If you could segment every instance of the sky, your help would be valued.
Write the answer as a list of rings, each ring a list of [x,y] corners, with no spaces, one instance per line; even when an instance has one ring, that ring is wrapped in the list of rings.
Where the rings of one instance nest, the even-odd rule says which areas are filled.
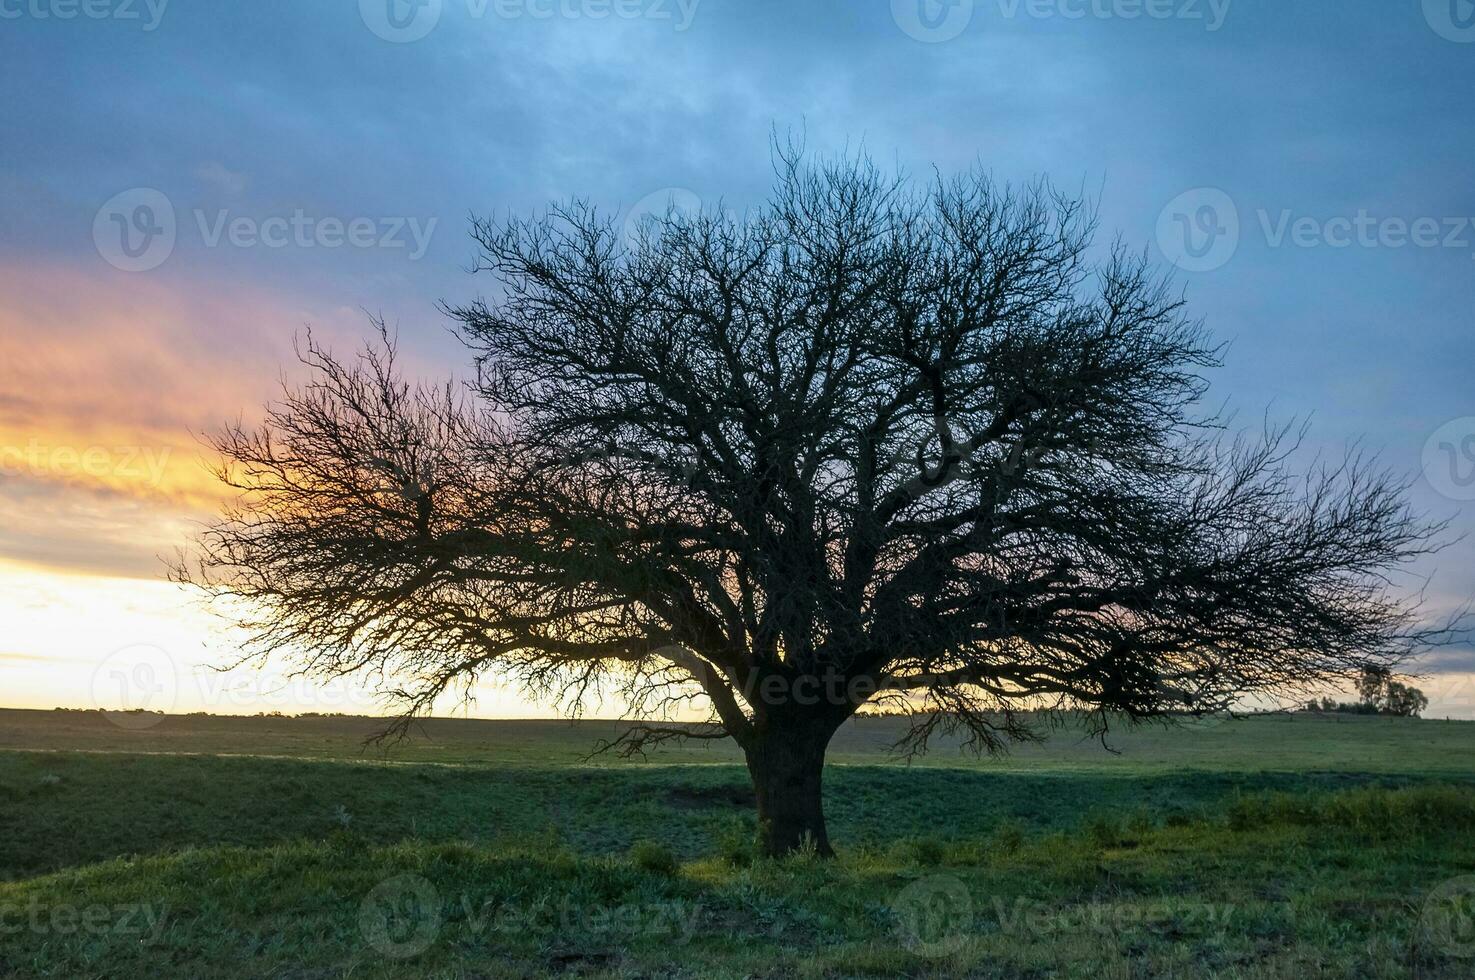
[[[306,328],[344,350],[368,337],[373,314],[397,329],[410,369],[426,378],[468,373],[468,359],[435,306],[494,292],[495,282],[471,274],[470,216],[525,214],[580,196],[624,218],[667,206],[743,209],[761,202],[771,180],[771,135],[798,133],[815,153],[865,152],[920,179],[981,164],[1004,182],[1044,176],[1097,202],[1104,240],[1116,235],[1176,275],[1193,310],[1228,348],[1211,390],[1245,420],[1310,418],[1309,450],[1335,457],[1357,444],[1409,479],[1414,507],[1466,535],[1403,581],[1437,618],[1475,596],[1475,181],[1475,4],[1467,0],[348,0],[187,3],[164,0],[0,0],[0,406],[0,705],[254,711],[373,711],[371,694],[352,685],[310,685],[277,668],[214,672],[232,653],[229,629],[165,576],[164,560],[222,504],[199,436],[233,419],[253,420],[292,372],[292,343]],[[1458,643],[1420,662],[1433,716],[1475,717],[1475,649]],[[494,687],[479,689],[473,715],[544,716],[551,710]]]

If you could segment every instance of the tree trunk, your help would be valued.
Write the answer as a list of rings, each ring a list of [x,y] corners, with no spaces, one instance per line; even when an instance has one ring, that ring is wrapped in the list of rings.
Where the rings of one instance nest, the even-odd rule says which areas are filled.
[[[822,804],[821,786],[825,752],[834,729],[805,726],[784,726],[756,738],[744,751],[755,790],[761,849],[766,856],[781,856],[803,848],[811,842],[817,854],[826,857],[834,856],[827,834]]]

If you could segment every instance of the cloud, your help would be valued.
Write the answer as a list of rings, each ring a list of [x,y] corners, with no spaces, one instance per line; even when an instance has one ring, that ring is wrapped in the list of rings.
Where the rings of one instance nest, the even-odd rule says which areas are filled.
[[[446,1],[440,24],[422,41],[396,45],[372,34],[356,4],[261,0],[249,4],[175,5],[156,32],[20,18],[0,32],[0,54],[13,75],[35,81],[1,103],[0,218],[0,553],[59,568],[151,578],[192,517],[219,505],[195,435],[239,416],[251,420],[292,365],[291,336],[308,323],[343,351],[365,336],[364,307],[400,326],[412,368],[430,376],[466,368],[465,352],[445,334],[433,304],[496,290],[489,276],[468,277],[467,214],[524,214],[579,194],[613,210],[675,187],[741,212],[767,193],[770,128],[803,130],[820,153],[858,146],[921,177],[979,162],[1007,180],[1048,172],[1068,189],[1100,190],[1104,238],[1119,230],[1133,248],[1149,243],[1164,204],[1194,187],[1221,187],[1238,205],[1248,236],[1229,265],[1188,281],[1191,305],[1232,348],[1216,389],[1254,414],[1274,399],[1279,416],[1317,411],[1316,438],[1332,449],[1365,430],[1395,468],[1417,467],[1423,441],[1445,420],[1474,413],[1467,373],[1475,360],[1469,250],[1270,249],[1253,239],[1259,209],[1325,218],[1368,209],[1400,218],[1475,215],[1469,165],[1475,130],[1450,123],[1467,113],[1470,48],[1439,38],[1414,4],[1234,4],[1219,31],[1189,20],[1031,14],[1140,5],[974,2],[966,29],[946,43],[924,43],[901,29],[891,4],[797,4],[775,0],[701,0],[687,30],[659,18],[494,16],[507,5]],[[316,217],[439,220],[425,257],[410,262],[405,249],[210,247],[199,234],[195,214],[262,221],[303,211]],[[132,188],[157,188],[178,212],[179,239],[168,261],[149,273],[120,273],[100,258],[91,230],[101,204]],[[1440,558],[1439,588],[1457,600],[1475,591],[1475,537]],[[1469,651],[1446,651],[1429,661],[1442,671],[1475,670]],[[1431,498],[1419,504],[1444,517],[1452,503]],[[1467,506],[1452,531],[1475,529]],[[1377,50],[1376,64],[1347,54]]]
[[[1432,674],[1475,674],[1475,646],[1459,645],[1429,652],[1420,657],[1418,663],[1418,672]]]
[[[108,488],[58,484],[51,481],[12,476],[0,484],[0,558],[57,569],[118,577],[161,578],[165,571],[163,559],[186,541],[195,520],[206,516]]]
[[[216,188],[227,195],[233,197],[241,195],[249,185],[249,179],[246,174],[231,171],[218,162],[211,162],[203,165],[195,170],[195,175],[202,181]]]
[[[0,662],[4,662],[28,664],[51,664],[56,662],[58,658],[36,654],[0,651]]]
[[[139,281],[41,264],[0,268],[0,557],[99,574],[158,577],[164,569],[158,558],[186,541],[192,522],[217,511],[229,494],[206,467],[212,456],[201,436],[230,421],[257,418],[261,404],[276,393],[284,370],[291,371],[291,335],[315,319],[321,335],[356,340],[366,331],[362,314],[336,308],[317,318],[248,289],[213,283]]]

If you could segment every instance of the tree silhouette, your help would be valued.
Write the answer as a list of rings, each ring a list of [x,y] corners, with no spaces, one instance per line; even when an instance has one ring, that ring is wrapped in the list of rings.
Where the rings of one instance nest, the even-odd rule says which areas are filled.
[[[531,220],[475,221],[479,271],[496,277],[496,298],[447,309],[479,366],[474,385],[427,387],[401,381],[389,340],[345,361],[308,339],[309,385],[288,389],[260,428],[231,427],[217,439],[223,480],[243,493],[178,574],[233,604],[259,652],[289,649],[313,675],[376,671],[406,723],[448,690],[484,677],[512,680],[577,712],[595,693],[619,693],[637,722],[617,743],[629,753],[670,738],[734,738],[747,758],[768,853],[812,845],[830,854],[821,801],[822,764],[831,735],[864,704],[886,699],[907,709],[913,722],[901,747],[918,751],[940,730],[988,751],[1038,734],[1031,709],[1087,709],[1099,730],[1112,714],[1134,720],[1222,712],[1246,694],[1287,695],[1399,662],[1422,638],[1410,606],[1389,592],[1387,574],[1430,548],[1432,529],[1409,515],[1398,483],[1357,457],[1299,479],[1287,465],[1297,434],[1283,427],[1252,439],[1223,437],[1223,419],[1198,407],[1218,351],[1147,262],[1116,246],[1092,261],[1093,215],[1043,182],[1010,190],[977,171],[919,188],[854,158],[815,165],[781,151],[771,201],[753,215],[669,213],[646,220],[634,237],[578,201]],[[676,723],[680,709],[705,711],[706,723]]]

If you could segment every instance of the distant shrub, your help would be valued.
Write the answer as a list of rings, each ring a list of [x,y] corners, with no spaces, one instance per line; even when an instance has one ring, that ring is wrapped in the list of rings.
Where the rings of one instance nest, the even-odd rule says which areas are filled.
[[[756,829],[751,819],[735,815],[718,827],[714,834],[717,855],[723,862],[735,867],[747,867],[752,863],[756,850]]]
[[[657,842],[649,840],[640,840],[633,844],[629,853],[630,859],[635,866],[644,870],[666,875],[674,874],[678,868],[678,863],[674,855],[665,847]]]
[[[991,841],[993,848],[1001,853],[1007,854],[1018,850],[1024,844],[1024,831],[1022,826],[1017,820],[1011,818],[1000,821],[993,830]]]
[[[1086,836],[1092,843],[1101,848],[1113,848],[1121,846],[1126,840],[1126,832],[1120,818],[1114,813],[1107,811],[1095,811],[1088,816],[1084,825]]]
[[[1182,808],[1174,806],[1167,810],[1164,817],[1164,825],[1171,828],[1180,828],[1190,826],[1194,821],[1194,815]]]
[[[1126,829],[1129,835],[1134,838],[1141,838],[1156,829],[1156,822],[1151,812],[1146,807],[1139,807],[1131,812],[1126,821]]]
[[[1083,822],[1080,829],[1091,843],[1100,848],[1113,848],[1134,847],[1146,836],[1157,828],[1157,821],[1146,807],[1138,807],[1127,813],[1111,810],[1095,810],[1089,813]]]
[[[935,866],[943,863],[947,856],[947,845],[937,837],[904,838],[895,842],[891,849],[893,856],[902,863],[927,867]]]
[[[1225,814],[1227,825],[1231,831],[1242,832],[1262,828],[1270,822],[1269,809],[1269,801],[1262,796],[1234,797],[1227,805]]]
[[[1370,667],[1365,668],[1357,685],[1360,700],[1356,702],[1337,702],[1328,697],[1307,701],[1302,710],[1317,713],[1376,714],[1418,718],[1430,702],[1421,690],[1394,680],[1386,668]]]

